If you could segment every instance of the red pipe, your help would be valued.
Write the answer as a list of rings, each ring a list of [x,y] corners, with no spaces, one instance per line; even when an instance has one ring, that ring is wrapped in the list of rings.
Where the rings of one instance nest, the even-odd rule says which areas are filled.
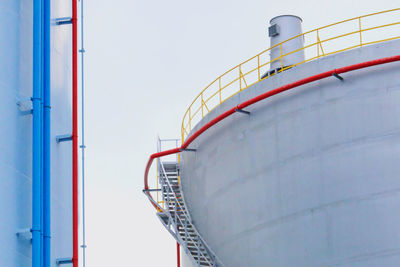
[[[208,129],[219,122],[236,112],[237,109],[242,109],[247,107],[260,101],[282,92],[287,91],[296,87],[329,77],[330,77],[334,74],[340,74],[368,67],[399,61],[400,61],[400,55],[390,57],[374,60],[352,65],[332,70],[308,77],[286,85],[277,88],[250,99],[223,113],[204,125],[190,136],[181,146],[182,147],[152,154],[150,157],[146,166],[144,178],[144,188],[149,190],[148,183],[148,175],[153,159],[164,156],[179,153],[183,149],[187,148],[195,139]],[[177,266],[180,267],[180,250],[179,243],[177,243]],[[151,198],[152,198],[150,191],[145,193]],[[152,202],[151,203],[157,210],[157,206]]]
[[[147,180],[149,170],[154,159],[157,158],[168,155],[173,154],[179,153],[180,152],[180,148],[176,148],[174,149],[168,150],[152,154],[149,159],[146,166],[144,178],[144,189],[147,190],[149,189],[148,182],[148,178]],[[150,192],[146,192],[147,196],[148,195],[151,199],[152,197]],[[157,210],[158,208],[152,201],[151,203]]]
[[[72,176],[73,190],[72,188],[73,208],[73,254],[72,261],[74,267],[78,267],[79,244],[78,235],[78,107],[78,62],[77,64],[78,56],[78,49],[77,42],[78,44],[77,29],[77,0],[72,0],[72,68],[72,134],[72,166],[73,164],[72,172],[73,172]]]
[[[180,246],[178,242],[177,243],[177,267],[180,267],[181,266],[180,261]]]
[[[148,183],[148,175],[153,159],[164,156],[179,153],[183,149],[187,148],[198,136],[214,125],[236,112],[236,109],[242,109],[247,107],[260,101],[282,92],[287,91],[296,87],[329,77],[330,77],[334,74],[339,74],[373,66],[399,61],[400,61],[400,55],[393,56],[369,61],[348,66],[332,70],[311,76],[286,85],[277,88],[250,99],[223,113],[204,125],[190,136],[182,145],[181,148],[177,148],[152,154],[150,157],[146,166],[144,177],[144,188],[149,190]],[[152,198],[150,191],[145,193],[151,198]],[[153,206],[157,209],[157,206],[151,202]]]

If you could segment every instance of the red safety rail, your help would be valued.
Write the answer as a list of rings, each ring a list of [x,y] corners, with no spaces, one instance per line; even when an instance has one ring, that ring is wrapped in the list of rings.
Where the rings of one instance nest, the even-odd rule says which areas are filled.
[[[177,267],[180,267],[181,266],[180,261],[180,246],[178,242],[177,243]]]
[[[286,85],[277,88],[259,95],[241,103],[216,117],[204,125],[190,136],[186,140],[179,148],[164,151],[152,154],[147,163],[144,175],[144,186],[145,192],[151,200],[153,200],[151,194],[148,190],[149,189],[148,182],[148,174],[153,160],[160,157],[178,153],[188,148],[188,147],[194,140],[208,129],[236,112],[267,98],[300,86],[309,83],[336,75],[369,67],[393,62],[400,61],[400,55],[378,59],[356,64],[328,71],[308,77]],[[153,201],[150,201],[153,206],[157,209],[157,205],[155,205]]]
[[[73,164],[72,173],[72,182],[73,186],[72,190],[73,208],[73,254],[72,261],[74,267],[78,267],[79,262],[78,259],[79,251],[78,228],[78,107],[78,53],[77,18],[77,0],[72,0],[72,166]]]

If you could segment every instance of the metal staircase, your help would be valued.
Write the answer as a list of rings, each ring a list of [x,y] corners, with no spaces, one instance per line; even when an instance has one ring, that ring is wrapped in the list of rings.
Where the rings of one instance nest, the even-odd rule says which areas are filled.
[[[177,156],[176,161],[163,162],[158,158],[158,180],[162,197],[158,210],[157,215],[165,227],[172,235],[191,259],[195,267],[196,266],[204,266],[219,267],[223,266],[210,249],[204,240],[203,240],[193,224],[189,214],[187,210],[181,189],[179,174],[179,160]]]

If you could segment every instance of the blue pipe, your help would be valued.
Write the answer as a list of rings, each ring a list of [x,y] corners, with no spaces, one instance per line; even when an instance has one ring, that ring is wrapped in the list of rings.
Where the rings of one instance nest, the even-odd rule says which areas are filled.
[[[85,113],[85,107],[84,80],[84,52],[85,54],[84,41],[84,0],[81,0],[81,46],[80,50],[81,56],[81,148],[82,150],[81,157],[82,189],[82,266],[85,267],[86,261],[86,228],[85,221],[86,223],[85,214],[85,147],[86,149],[85,142],[85,123],[84,119]]]
[[[44,41],[43,45],[44,49],[43,63],[44,75],[43,74],[44,80],[43,86],[44,90],[44,110],[43,133],[44,140],[43,145],[43,160],[44,164],[43,179],[43,236],[44,237],[43,244],[43,267],[50,267],[51,263],[51,255],[50,257],[51,249],[51,213],[50,199],[51,195],[50,184],[51,181],[50,176],[50,159],[51,155],[50,142],[50,132],[51,128],[50,113],[51,109],[50,88],[50,9],[50,0],[43,0],[44,4],[43,24],[44,26]]]
[[[44,266],[44,231],[43,233],[44,227],[44,104],[45,98],[44,93],[45,79],[44,74],[45,64],[44,60],[45,54],[45,48],[44,44],[45,36],[44,31],[45,27],[44,22],[44,2],[45,1],[41,0],[41,94],[42,98],[41,105],[41,145],[40,149],[41,153],[41,179],[40,183],[41,183],[40,205],[41,227],[40,225],[41,230],[40,241],[41,241],[40,246],[41,246],[40,251],[41,251],[40,258],[40,266]]]
[[[41,175],[42,157],[41,153],[42,131],[41,123],[42,113],[41,107],[42,103],[41,85],[42,75],[42,49],[42,12],[41,0],[34,0],[33,3],[33,95],[32,99],[33,105],[33,149],[32,155],[33,159],[32,166],[32,267],[40,267],[41,261],[41,211]]]

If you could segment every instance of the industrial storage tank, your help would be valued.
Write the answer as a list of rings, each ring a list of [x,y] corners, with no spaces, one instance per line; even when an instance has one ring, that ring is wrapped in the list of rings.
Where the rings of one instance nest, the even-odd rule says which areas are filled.
[[[197,148],[196,153],[183,153],[181,157],[181,183],[187,206],[198,230],[226,266],[332,266],[338,264],[349,266],[365,266],[366,262],[376,266],[396,266],[400,264],[399,237],[400,214],[394,212],[400,203],[400,182],[398,178],[400,167],[397,161],[400,150],[400,85],[400,63],[375,67],[343,75],[344,82],[334,78],[317,82],[264,101],[248,109],[250,116],[238,114],[215,126],[196,139],[191,146]],[[228,100],[209,114],[210,118],[258,93],[298,80],[305,74],[311,75],[334,68],[394,55],[400,51],[400,41],[396,41],[346,52],[306,64],[266,80]],[[195,127],[194,131],[205,123],[207,119]]]
[[[364,266],[400,266],[400,216],[396,211],[400,203],[400,167],[397,161],[400,154],[400,40],[400,8],[354,18],[302,33],[298,33],[278,42],[272,42],[272,47],[226,72],[200,93],[186,113],[182,125],[182,145],[152,155],[146,169],[144,191],[156,208],[161,221],[179,243],[184,252],[184,266]],[[158,202],[151,197],[152,190],[147,181],[147,173],[153,159],[158,159],[158,187],[153,190],[160,193]],[[272,39],[286,29],[273,24],[269,32]],[[173,162],[163,156],[179,153],[175,169],[171,169]],[[285,47],[293,40],[302,40],[286,52]],[[302,21],[294,16],[287,16],[296,26]],[[337,26],[346,26],[338,33]],[[304,52],[301,56],[283,59]],[[271,53],[271,59],[263,58]]]
[[[0,228],[0,266],[19,266],[23,267],[38,266],[56,266],[72,262],[73,250],[73,189],[72,182],[73,170],[72,166],[73,152],[71,141],[73,132],[72,119],[72,75],[74,71],[72,62],[77,60],[72,58],[73,44],[71,21],[72,5],[70,0],[8,0],[0,2],[0,119],[1,123],[0,132]]]

